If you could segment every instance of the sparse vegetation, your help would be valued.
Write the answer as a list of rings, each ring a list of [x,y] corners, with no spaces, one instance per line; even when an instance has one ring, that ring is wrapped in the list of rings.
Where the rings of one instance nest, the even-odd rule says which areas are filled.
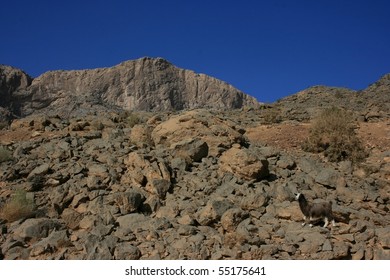
[[[3,206],[0,211],[0,217],[8,221],[8,222],[12,222],[20,219],[29,217],[33,216],[34,211],[35,209],[35,205],[33,199],[29,198],[26,191],[22,189],[18,189],[11,198],[8,203]]]
[[[282,119],[280,108],[276,107],[269,107],[271,108],[266,108],[262,110],[261,116],[263,117],[265,124],[270,124],[279,123],[283,120]]]
[[[136,114],[135,113],[131,113],[127,116],[126,121],[130,128],[132,128],[136,125],[140,123],[141,121],[140,117]]]
[[[3,162],[12,160],[12,152],[6,148],[2,146],[0,146],[0,163]]]
[[[310,152],[322,153],[331,161],[338,162],[347,159],[355,163],[361,161],[368,156],[364,147],[356,133],[355,130],[356,125],[352,114],[342,109],[334,107],[326,109],[313,121],[309,136],[303,145],[303,149]]]

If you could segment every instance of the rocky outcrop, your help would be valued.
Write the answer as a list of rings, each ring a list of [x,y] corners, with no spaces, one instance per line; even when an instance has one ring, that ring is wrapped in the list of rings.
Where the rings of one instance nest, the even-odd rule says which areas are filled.
[[[202,107],[219,108],[240,108],[244,106],[254,106],[258,104],[256,100],[226,83],[206,75],[178,68],[162,58],[143,58],[137,60],[127,61],[113,67],[87,70],[67,71],[50,71],[34,79],[29,86],[30,80],[26,81],[18,87],[16,81],[6,84],[7,89],[2,95],[9,95],[20,88],[18,95],[25,100],[20,106],[20,114],[25,116],[37,112],[43,112],[65,116],[86,114],[99,110],[110,108],[118,108],[128,110],[159,111],[189,109]],[[2,99],[3,107],[8,104],[9,98]],[[5,78],[10,79],[8,73]]]
[[[23,104],[24,100],[18,96],[17,92],[20,90],[24,90],[30,85],[32,81],[31,77],[21,70],[10,66],[0,65],[0,125],[12,119],[14,114],[20,114],[20,106]]]
[[[245,111],[224,112],[197,110],[178,114],[160,113],[133,127],[123,117],[115,113],[71,119],[30,117],[16,121],[7,133],[25,134],[4,144],[12,154],[12,159],[0,163],[0,258],[5,259],[390,259],[389,228],[389,194],[388,173],[390,162],[385,154],[375,161],[375,172],[367,173],[373,166],[353,167],[347,162],[336,164],[323,161],[319,158],[302,152],[288,153],[272,147],[249,142],[244,136],[245,129],[237,122],[249,117]],[[311,200],[332,200],[337,227],[322,228],[320,223],[313,227],[302,227],[302,214],[293,194],[298,190]],[[3,210],[21,189],[27,193],[25,203],[35,203],[34,213],[16,221],[9,220]]]
[[[32,83],[32,78],[20,69],[14,68],[10,66],[0,65],[0,107],[6,107],[16,101],[13,95],[13,93],[19,90],[26,89]]]

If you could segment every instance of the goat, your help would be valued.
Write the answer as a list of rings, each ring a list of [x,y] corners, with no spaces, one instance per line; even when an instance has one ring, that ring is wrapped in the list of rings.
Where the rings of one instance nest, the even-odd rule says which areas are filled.
[[[300,193],[296,193],[295,196],[296,200],[298,200],[300,208],[304,216],[303,219],[304,219],[304,223],[302,225],[303,227],[306,223],[306,219],[309,218],[309,221],[317,220],[319,219],[323,219],[324,221],[324,226],[322,227],[326,228],[330,220],[332,222],[332,226],[336,226],[332,210],[332,201],[326,202],[312,203],[307,201],[304,195]],[[313,227],[312,223],[309,223],[310,227]]]

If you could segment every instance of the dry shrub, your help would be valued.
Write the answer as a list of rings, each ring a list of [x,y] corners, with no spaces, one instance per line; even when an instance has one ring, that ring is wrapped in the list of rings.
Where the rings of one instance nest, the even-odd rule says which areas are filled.
[[[134,113],[130,113],[127,117],[126,119],[127,125],[131,128],[132,128],[136,125],[141,123],[141,119],[138,114]]]
[[[326,109],[313,121],[309,136],[303,145],[303,150],[311,152],[319,153],[323,152],[326,157],[331,161],[336,162],[344,160],[349,160],[355,163],[364,160],[368,155],[363,145],[355,131],[356,124],[352,114],[342,109],[333,107]]]
[[[32,199],[27,197],[27,192],[19,188],[14,194],[8,203],[5,204],[1,209],[0,213],[0,217],[9,222],[13,222],[20,219],[25,218],[31,217],[34,215],[35,205]]]
[[[12,152],[10,151],[6,148],[2,146],[0,146],[0,163],[3,162],[7,161],[12,160]]]
[[[274,107],[269,107],[271,108],[266,108],[262,110],[261,115],[263,117],[265,125],[266,124],[272,124],[279,123],[282,121],[282,117],[280,108]]]

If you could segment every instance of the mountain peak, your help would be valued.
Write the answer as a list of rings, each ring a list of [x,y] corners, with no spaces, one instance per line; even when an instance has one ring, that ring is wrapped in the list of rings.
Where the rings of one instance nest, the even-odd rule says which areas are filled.
[[[9,109],[22,116],[41,111],[62,115],[77,114],[83,111],[92,111],[98,108],[116,108],[130,110],[158,111],[190,109],[202,107],[217,108],[240,108],[244,106],[256,106],[259,102],[254,98],[245,94],[227,83],[206,75],[199,75],[192,71],[178,68],[163,58],[144,57],[136,60],[125,61],[113,67],[82,70],[52,71],[47,72],[18,88],[6,91],[9,98],[0,106],[7,107],[10,103],[14,107]],[[5,85],[8,78],[3,78]],[[4,75],[9,78],[9,73]]]

